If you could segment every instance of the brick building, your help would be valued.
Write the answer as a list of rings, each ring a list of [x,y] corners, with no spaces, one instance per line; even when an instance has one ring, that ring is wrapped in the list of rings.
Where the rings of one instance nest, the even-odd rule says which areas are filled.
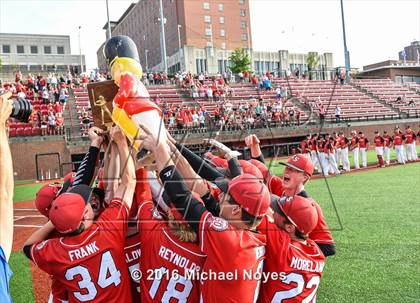
[[[165,38],[167,54],[167,64],[170,74],[183,69],[195,73],[207,72],[211,74],[225,71],[229,64],[228,59],[234,49],[239,48],[246,49],[253,59],[252,67],[257,73],[262,73],[268,70],[288,69],[300,66],[304,72],[306,54],[290,54],[286,51],[271,52],[253,52],[250,22],[249,0],[168,0],[162,1],[165,22]],[[163,64],[161,48],[161,32],[159,0],[141,0],[136,3],[131,4],[121,17],[116,21],[110,23],[112,35],[126,35],[131,37],[137,45],[142,66],[146,70],[163,70]],[[319,69],[332,69],[333,65],[332,54],[328,53],[320,55]],[[97,51],[98,67],[103,70],[107,70],[103,56],[103,43]],[[107,30],[107,23],[103,29]]]

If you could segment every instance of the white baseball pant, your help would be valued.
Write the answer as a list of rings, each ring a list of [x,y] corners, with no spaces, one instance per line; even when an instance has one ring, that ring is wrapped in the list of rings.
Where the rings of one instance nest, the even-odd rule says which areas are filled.
[[[348,147],[341,149],[341,160],[343,165],[343,169],[346,171],[350,171],[350,164],[348,156]]]
[[[403,145],[395,145],[395,150],[398,163],[405,164],[404,147]]]
[[[359,169],[360,168],[359,163],[359,147],[355,147],[352,151],[353,153],[354,167],[355,169]]]
[[[321,171],[320,166],[319,159],[318,161],[318,156],[316,151],[312,150],[310,155],[316,171],[320,172]]]
[[[363,168],[367,167],[366,152],[366,148],[360,148],[361,157],[362,161],[362,167],[365,167]]]
[[[413,141],[412,144],[412,159],[414,160],[418,160],[416,145],[416,141]]]
[[[384,149],[384,157],[387,165],[391,164],[390,163],[390,148],[385,146]]]
[[[329,167],[329,171],[337,175],[340,174],[335,157],[335,154],[329,153],[327,157],[328,157]]]
[[[329,175],[329,163],[328,159],[327,154],[323,152],[319,152],[319,155],[321,163],[321,167],[324,175],[327,176]]]

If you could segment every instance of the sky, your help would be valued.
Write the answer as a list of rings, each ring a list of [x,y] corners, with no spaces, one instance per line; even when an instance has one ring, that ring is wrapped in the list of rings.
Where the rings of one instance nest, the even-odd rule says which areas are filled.
[[[250,0],[251,22],[251,30],[254,51],[275,51],[285,48],[291,52],[304,52],[313,51],[334,53],[334,66],[344,66],[344,53],[340,4],[340,0]],[[105,0],[0,0],[0,33],[55,34],[70,35],[72,54],[79,54],[79,26],[81,26],[81,52],[86,55],[87,67],[91,69],[97,66],[96,51],[105,40],[105,31],[102,29],[107,20]],[[398,52],[415,40],[420,40],[420,0],[344,0],[344,7],[347,41],[352,67],[358,67],[390,59],[398,59]],[[110,20],[116,21],[133,1],[121,0],[109,0]],[[239,0],[219,0],[222,2]]]

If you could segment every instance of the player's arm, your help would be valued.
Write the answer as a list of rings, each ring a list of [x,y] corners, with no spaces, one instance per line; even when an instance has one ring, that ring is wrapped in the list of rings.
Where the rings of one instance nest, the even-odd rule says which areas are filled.
[[[96,127],[89,128],[88,136],[91,141],[91,144],[88,151],[82,161],[78,169],[72,185],[73,186],[84,184],[90,186],[92,182],[94,175],[98,157],[103,140],[103,130]]]
[[[127,144],[127,140],[125,136],[119,127],[115,127],[111,129],[111,136],[117,146],[118,151],[120,158],[120,170],[121,182],[118,187],[114,195],[113,199],[119,199],[125,202],[128,208],[131,207],[136,184],[136,179],[134,162],[132,157],[131,157],[129,148]]]
[[[24,244],[23,251],[24,254],[30,259],[31,259],[31,253],[30,255],[31,247],[33,244],[38,243],[47,239],[50,234],[55,228],[51,221],[48,221],[47,223],[36,231],[28,238]]]
[[[143,141],[141,145],[148,150],[153,152],[156,162],[161,181],[164,185],[164,189],[170,199],[181,213],[193,229],[198,232],[200,219],[202,215],[206,210],[204,206],[192,196],[192,194],[186,186],[180,173],[176,169],[170,155],[170,149],[166,143],[159,142],[147,128],[141,125],[140,125],[144,132],[139,138]]]
[[[198,175],[206,180],[213,181],[218,178],[223,177],[223,175],[209,164],[201,157],[200,157],[183,145],[175,143],[175,145],[182,155],[188,162],[193,169]]]
[[[171,158],[176,165],[177,168],[184,178],[185,183],[189,189],[189,190],[193,191],[197,193],[201,196],[205,195],[209,190],[206,181],[201,178],[192,168],[186,159],[182,155],[177,148],[173,143],[169,141],[168,145],[171,151]]]
[[[319,243],[315,242],[318,246],[326,258],[327,257],[332,256],[336,254],[336,248],[335,244],[327,244]]]
[[[254,134],[250,135],[245,138],[245,143],[250,149],[252,158],[257,160],[265,164],[264,156],[263,155],[259,145],[260,141],[256,135]]]
[[[8,260],[11,252],[13,239],[13,190],[14,186],[13,171],[13,166],[11,153],[6,130],[6,122],[12,111],[12,101],[8,99],[13,95],[9,92],[8,92],[0,96],[0,193],[1,191],[0,200],[0,246],[3,250],[5,255],[5,259]]]

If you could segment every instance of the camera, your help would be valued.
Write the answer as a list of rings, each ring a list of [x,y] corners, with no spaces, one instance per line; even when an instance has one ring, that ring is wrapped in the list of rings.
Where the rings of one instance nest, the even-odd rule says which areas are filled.
[[[27,123],[32,112],[33,108],[32,109],[32,105],[29,100],[23,99],[13,100],[13,108],[10,117],[14,118],[22,122],[23,122]]]

